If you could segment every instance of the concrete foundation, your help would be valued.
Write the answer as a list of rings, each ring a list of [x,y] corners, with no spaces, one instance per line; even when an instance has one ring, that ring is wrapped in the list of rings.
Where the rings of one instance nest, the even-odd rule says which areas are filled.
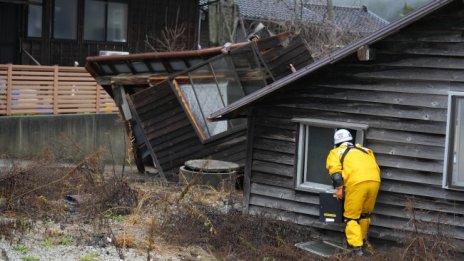
[[[127,153],[128,141],[124,125],[117,113],[106,113],[104,114],[54,115],[22,116],[4,116],[0,117],[0,155],[17,158],[29,158],[41,155],[46,148],[52,151],[59,157],[79,160],[84,156],[100,148],[105,149],[105,162],[112,162],[114,158],[114,164],[123,164]]]

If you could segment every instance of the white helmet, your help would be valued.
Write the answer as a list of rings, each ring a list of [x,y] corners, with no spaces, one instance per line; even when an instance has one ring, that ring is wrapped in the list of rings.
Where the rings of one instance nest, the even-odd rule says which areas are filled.
[[[353,140],[351,133],[348,130],[344,129],[340,129],[336,131],[334,135],[334,144],[336,145],[342,143],[342,142],[351,141]]]

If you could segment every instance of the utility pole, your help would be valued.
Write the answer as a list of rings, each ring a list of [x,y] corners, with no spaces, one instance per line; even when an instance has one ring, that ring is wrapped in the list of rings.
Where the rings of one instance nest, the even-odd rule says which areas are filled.
[[[331,0],[327,0],[327,16],[329,17],[327,17],[331,24],[332,23],[334,22],[334,12],[333,1]]]
[[[220,0],[216,2],[211,4],[210,4],[208,8],[209,28],[209,41],[212,46],[222,45],[227,42],[235,42],[235,37],[236,29],[238,22],[238,15],[236,15],[236,9],[235,0]]]

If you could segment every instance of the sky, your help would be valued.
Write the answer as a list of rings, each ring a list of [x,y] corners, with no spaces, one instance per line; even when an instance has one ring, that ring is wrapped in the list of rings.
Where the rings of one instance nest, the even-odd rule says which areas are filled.
[[[391,21],[399,18],[400,13],[403,8],[405,3],[414,8],[417,8],[426,3],[432,0],[333,0],[334,5],[349,5],[347,6],[354,5],[364,5],[368,7],[368,9],[387,20]]]

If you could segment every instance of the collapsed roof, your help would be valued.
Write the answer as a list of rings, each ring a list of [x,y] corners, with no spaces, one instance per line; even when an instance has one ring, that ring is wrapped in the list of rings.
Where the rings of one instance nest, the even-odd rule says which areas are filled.
[[[218,123],[206,121],[209,114],[249,95],[269,84],[304,67],[313,61],[306,43],[299,35],[282,34],[253,41],[194,51],[186,51],[109,56],[88,57],[86,68],[114,99],[128,125],[129,132],[134,135],[134,154],[139,170],[143,170],[142,162],[150,158],[162,175],[165,170],[173,171],[188,159],[210,157],[221,160],[229,160],[227,153],[220,154],[222,150],[226,150],[235,145],[227,138],[246,126],[246,120],[235,120]],[[187,139],[190,143],[190,150],[176,151],[176,148],[181,148]],[[244,161],[244,151],[236,161]],[[243,144],[236,143],[239,150],[243,150]],[[182,128],[182,140],[177,136]],[[237,136],[239,142],[245,141]]]

